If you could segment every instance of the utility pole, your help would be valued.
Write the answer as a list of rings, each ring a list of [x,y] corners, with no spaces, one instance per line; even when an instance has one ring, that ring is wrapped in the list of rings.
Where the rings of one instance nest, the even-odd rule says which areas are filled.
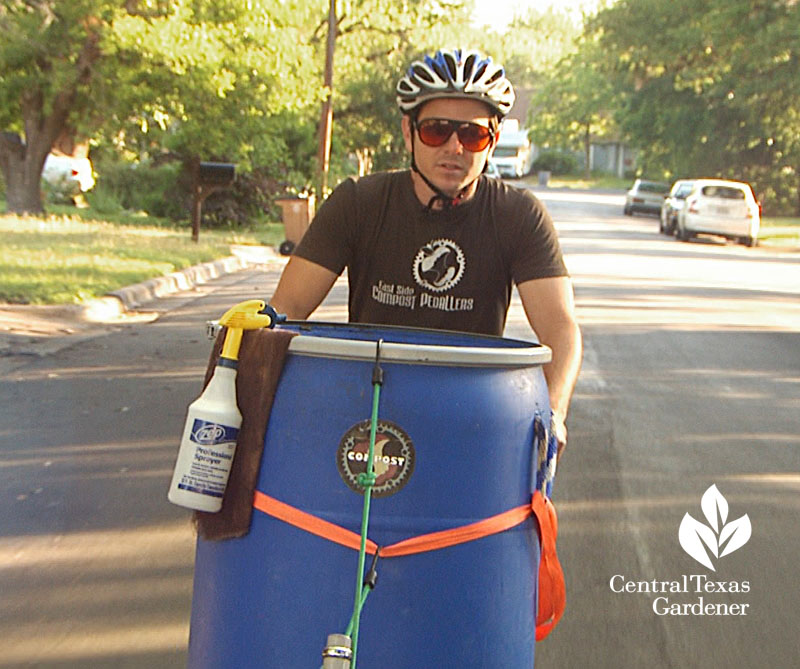
[[[319,140],[318,165],[320,172],[320,191],[317,198],[320,203],[324,199],[328,186],[328,176],[332,129],[332,109],[333,63],[335,42],[337,30],[336,11],[336,0],[330,0],[328,19],[326,58],[324,76],[324,85],[327,92],[322,104]]]

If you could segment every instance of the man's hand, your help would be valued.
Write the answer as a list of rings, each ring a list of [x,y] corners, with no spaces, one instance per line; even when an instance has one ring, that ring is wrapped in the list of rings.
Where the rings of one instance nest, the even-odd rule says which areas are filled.
[[[561,458],[562,453],[566,446],[567,438],[567,429],[564,418],[559,412],[554,412],[551,421],[551,430],[557,441],[557,460]]]

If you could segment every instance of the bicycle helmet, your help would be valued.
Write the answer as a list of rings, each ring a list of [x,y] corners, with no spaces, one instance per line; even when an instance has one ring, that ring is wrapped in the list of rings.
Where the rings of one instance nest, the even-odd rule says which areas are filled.
[[[424,60],[412,62],[406,74],[401,78],[396,87],[397,103],[403,113],[412,113],[418,106],[430,100],[440,98],[455,98],[474,99],[484,102],[492,108],[501,119],[511,110],[515,97],[512,85],[506,77],[502,66],[493,62],[489,57],[484,58],[477,51],[456,50],[438,50],[434,57],[425,56]]]

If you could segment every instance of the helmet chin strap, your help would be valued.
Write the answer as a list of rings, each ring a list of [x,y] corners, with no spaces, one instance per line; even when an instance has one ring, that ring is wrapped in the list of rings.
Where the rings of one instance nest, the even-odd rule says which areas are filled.
[[[431,211],[434,204],[438,201],[442,203],[442,208],[446,210],[459,204],[463,199],[468,190],[478,177],[477,177],[461,188],[455,196],[451,196],[447,194],[430,181],[421,171],[416,164],[414,146],[415,148],[416,121],[412,121],[411,146],[411,169],[419,175],[425,183],[434,193],[426,206],[426,210]]]

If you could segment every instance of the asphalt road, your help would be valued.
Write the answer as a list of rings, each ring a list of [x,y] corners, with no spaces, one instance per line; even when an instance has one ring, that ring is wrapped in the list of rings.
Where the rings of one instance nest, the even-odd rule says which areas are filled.
[[[764,248],[747,249],[711,240],[682,243],[658,235],[656,218],[623,216],[620,196],[598,194],[578,196],[545,190],[542,194],[558,224],[574,281],[586,347],[585,363],[569,422],[570,444],[560,466],[555,494],[560,523],[559,552],[567,578],[568,606],[560,626],[536,648],[537,667],[793,667],[800,655],[798,573],[800,486],[800,254]],[[188,512],[166,503],[165,495],[187,404],[198,394],[210,347],[202,325],[240,300],[271,295],[281,266],[276,264],[227,276],[151,305],[159,319],[105,328],[47,356],[25,359],[0,380],[0,615],[0,668],[179,667],[185,663],[193,568],[193,533]],[[686,514],[709,526],[700,501],[713,484],[730,510],[719,526],[729,533],[746,513],[752,530],[749,542],[705,568],[680,546],[679,529]],[[339,283],[317,317],[335,321],[345,318],[346,289]],[[522,310],[516,303],[509,317],[508,335],[525,335]],[[715,610],[747,615],[695,615],[700,597]]]

